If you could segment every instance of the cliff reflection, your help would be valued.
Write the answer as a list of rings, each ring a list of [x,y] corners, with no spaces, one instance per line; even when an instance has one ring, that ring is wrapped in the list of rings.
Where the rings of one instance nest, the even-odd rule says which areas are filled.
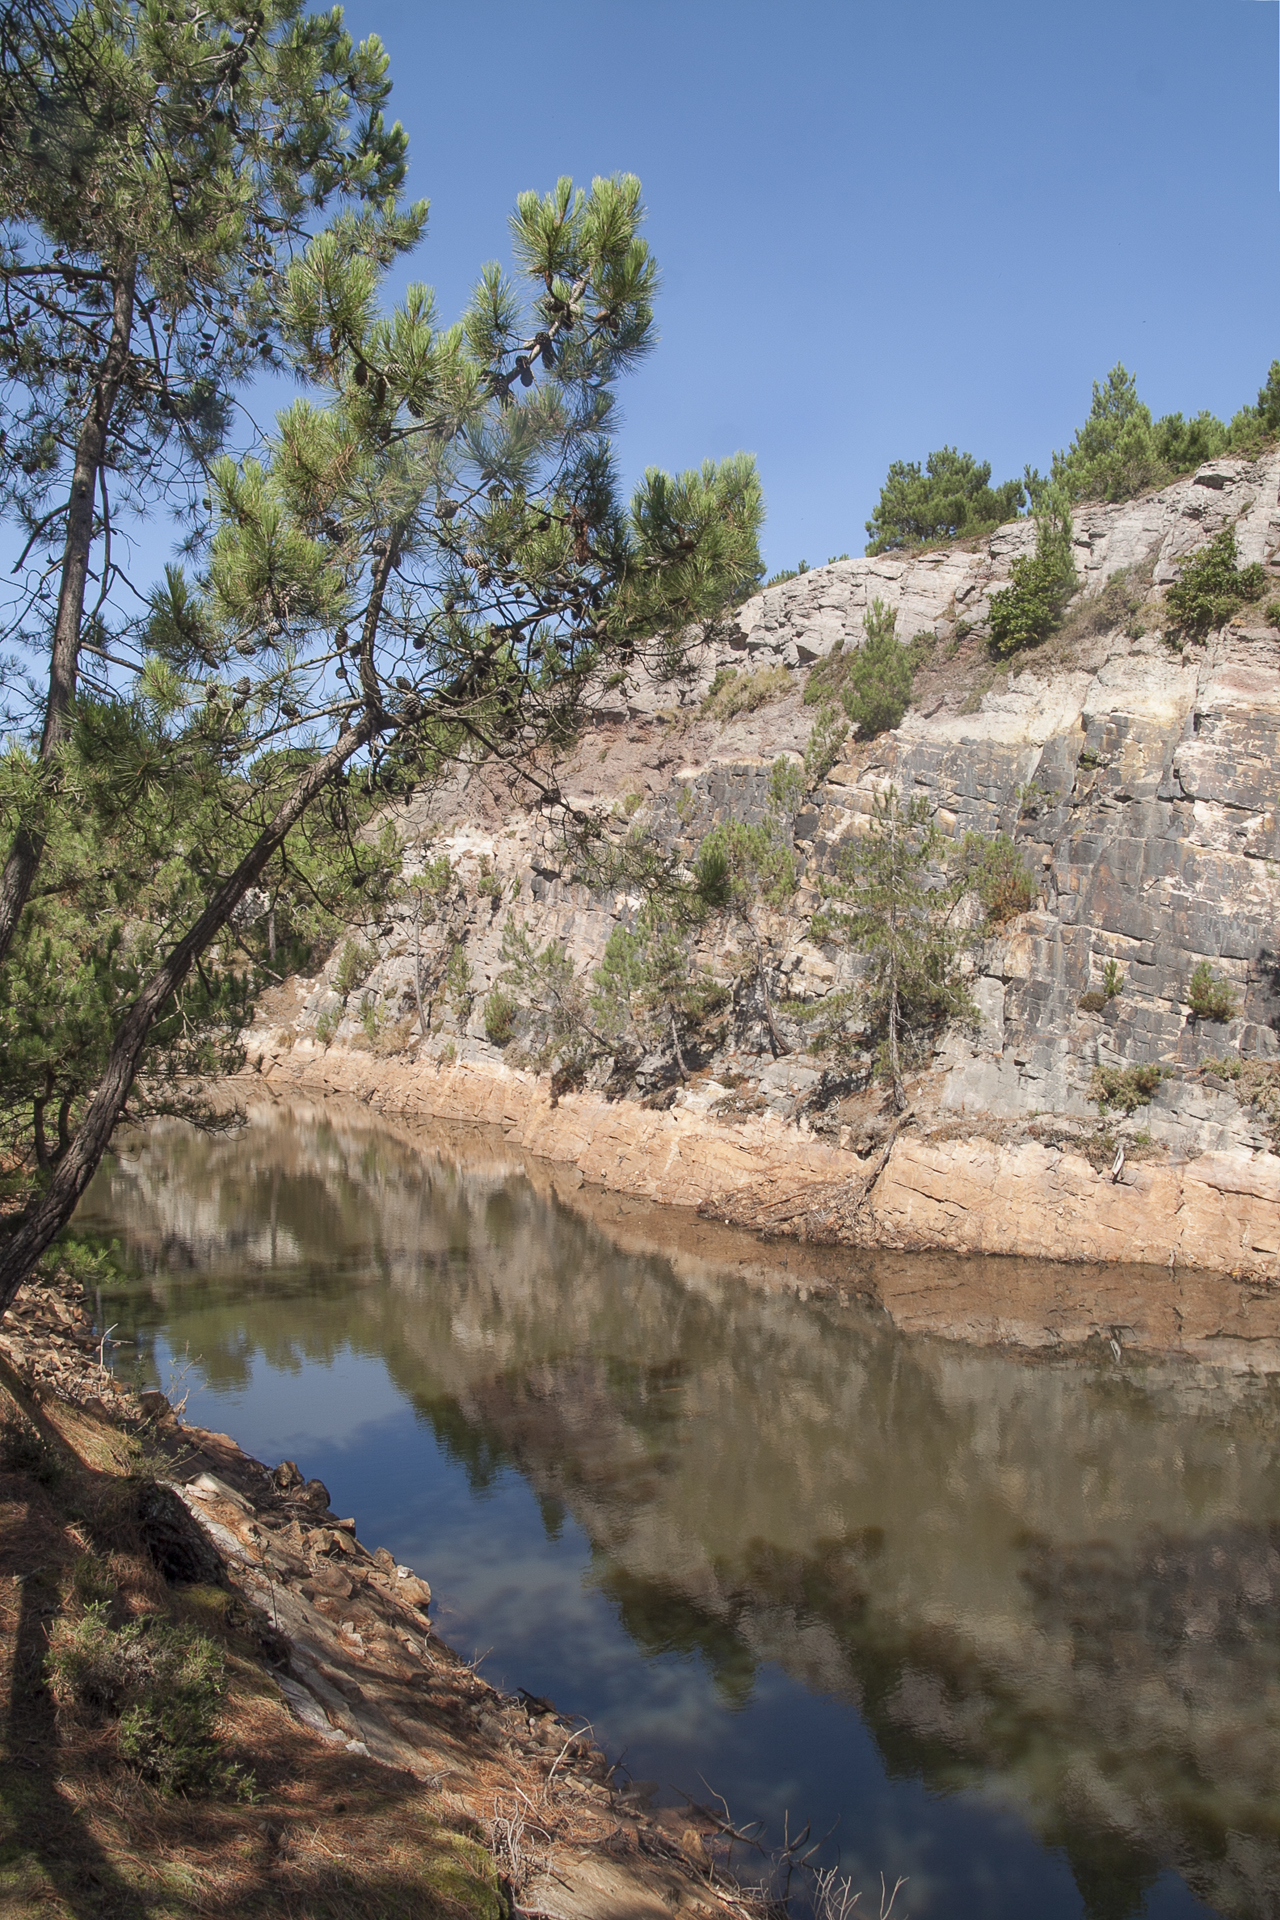
[[[549,1529],[568,1511],[592,1542],[594,1578],[641,1649],[700,1654],[727,1700],[746,1699],[759,1663],[776,1663],[807,1687],[856,1705],[892,1770],[940,1789],[978,1788],[1014,1801],[1045,1842],[1065,1850],[1091,1915],[1139,1913],[1145,1889],[1170,1865],[1223,1914],[1280,1913],[1280,1401],[1267,1383],[1216,1379],[1190,1366],[1032,1360],[897,1336],[883,1319],[828,1292],[803,1301],[777,1285],[839,1280],[836,1263],[655,1220],[648,1251],[644,1210],[557,1188],[554,1176],[473,1140],[462,1151],[304,1112],[278,1114],[229,1139],[159,1128],[121,1153],[92,1190],[85,1218],[123,1234],[145,1281],[137,1324],[165,1325],[171,1345],[189,1341],[213,1384],[242,1384],[255,1353],[290,1370],[352,1350],[376,1356],[478,1486],[513,1464],[538,1494]]]

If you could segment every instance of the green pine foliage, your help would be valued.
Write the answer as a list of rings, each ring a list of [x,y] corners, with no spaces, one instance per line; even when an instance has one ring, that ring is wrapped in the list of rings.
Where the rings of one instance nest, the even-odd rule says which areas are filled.
[[[579,1078],[596,1059],[609,1051],[609,1042],[596,1031],[590,1016],[589,983],[578,972],[562,942],[550,941],[540,950],[535,947],[523,925],[511,914],[504,925],[501,952],[504,967],[497,983],[511,1012],[509,1023],[501,1020],[498,1031],[508,1030],[508,1039],[513,1038],[518,1017],[521,1030],[520,1057],[539,1071],[551,1071]],[[495,1044],[508,1044],[492,1035]]]
[[[519,1004],[513,995],[500,985],[495,985],[486,997],[484,1012],[484,1025],[486,1037],[492,1045],[502,1048],[510,1044],[515,1035]]]
[[[112,520],[157,506],[201,528],[210,505],[204,477],[230,426],[235,386],[260,369],[297,362],[280,296],[291,262],[329,213],[345,240],[387,261],[422,234],[426,207],[398,208],[406,161],[405,135],[382,118],[389,90],[386,55],[375,36],[356,47],[336,11],[309,15],[298,0],[229,1],[211,9],[197,1],[96,0],[92,6],[23,5],[6,8],[0,46],[0,513],[16,530],[28,568],[14,626],[32,676],[7,678],[8,724],[32,728],[41,773],[9,837],[0,888],[0,959],[7,949],[37,869],[78,679],[82,641],[91,640],[96,679],[105,652],[124,686],[143,663]],[[99,581],[93,607],[86,608],[86,581]]]
[[[703,839],[694,865],[694,887],[703,911],[720,922],[739,945],[741,977],[749,986],[764,1021],[774,1056],[792,1051],[778,1023],[768,979],[773,965],[767,910],[784,909],[799,882],[796,863],[776,811],[761,825],[733,819],[719,824]]]
[[[992,594],[990,602],[990,630],[992,651],[1002,658],[1042,642],[1053,631],[1078,583],[1071,547],[1072,529],[1070,515],[1060,498],[1049,492],[1043,496],[1036,516],[1037,536],[1034,554],[1016,557],[1011,566],[1011,585]]]
[[[899,726],[909,706],[914,676],[914,660],[911,648],[899,642],[896,635],[896,613],[877,597],[865,617],[863,647],[846,657],[848,663],[840,696],[846,715],[863,741]]]
[[[904,804],[893,786],[876,796],[866,831],[845,842],[834,875],[823,880],[823,905],[812,921],[813,938],[856,954],[861,970],[856,990],[836,998],[816,1027],[818,1042],[847,1050],[856,1040],[876,1051],[879,1072],[889,1084],[897,1112],[906,1109],[904,1077],[911,1065],[927,1056],[941,1027],[973,1014],[960,963],[967,937],[955,926],[955,910],[969,883],[966,873],[949,871],[946,843],[922,795]]]
[[[706,1045],[709,1025],[722,1010],[729,994],[695,958],[694,947],[700,917],[696,900],[682,902],[656,901],[642,911],[633,927],[613,927],[601,963],[593,975],[590,1003],[598,1031],[608,1038],[617,1060],[671,1048],[679,1074],[688,1077],[690,1054]]]
[[[383,838],[352,817],[357,793],[373,808],[478,756],[524,771],[575,736],[584,702],[609,674],[640,658],[663,673],[682,669],[672,637],[704,630],[759,571],[760,490],[752,461],[741,456],[672,476],[651,469],[627,501],[608,450],[616,384],[652,347],[656,268],[643,239],[639,182],[627,176],[520,197],[512,224],[514,273],[486,267],[458,324],[441,325],[428,289],[411,284],[397,309],[383,302],[385,271],[405,228],[393,198],[373,216],[340,219],[301,248],[269,287],[274,324],[312,389],[286,409],[255,460],[216,459],[209,467],[213,533],[198,571],[171,569],[133,635],[137,698],[156,731],[146,780],[171,799],[199,771],[191,800],[209,815],[169,840],[173,900],[125,926],[120,960],[107,952],[101,964],[121,984],[94,1004],[100,1050],[73,1088],[67,1123],[78,1152],[60,1155],[0,1252],[0,1303],[66,1220],[145,1067],[149,1034],[171,1019],[178,1035],[196,992],[250,1003],[254,981],[229,956],[280,930],[283,879],[298,843],[328,857],[372,915],[385,884]],[[15,751],[4,767],[6,822],[39,861],[64,829],[52,788],[30,755]],[[129,753],[107,750],[96,761],[118,812],[128,814],[136,780]],[[43,1095],[34,1043],[20,1056],[27,1082],[9,1108],[30,1115]],[[5,987],[14,1033],[34,988]],[[69,832],[80,801],[65,784]]]
[[[1227,526],[1205,547],[1186,561],[1176,582],[1167,592],[1166,605],[1176,628],[1187,638],[1198,638],[1225,625],[1242,606],[1260,601],[1269,586],[1265,568],[1257,561],[1241,569],[1238,563],[1238,549],[1234,527]]]
[[[830,699],[822,705],[804,750],[804,758],[807,783],[810,791],[822,784],[838,761],[849,732],[848,718],[841,703]]]
[[[969,453],[960,453],[952,446],[930,453],[922,470],[918,462],[894,462],[889,468],[874,515],[865,525],[869,538],[865,551],[870,554],[942,542],[962,535],[984,533],[1016,517],[1027,504],[1023,482],[1011,479],[994,489],[990,486],[991,462],[979,462]]]
[[[1115,1108],[1128,1116],[1151,1101],[1164,1075],[1164,1070],[1156,1063],[1142,1063],[1129,1067],[1100,1066],[1092,1074],[1089,1096],[1104,1114]]]
[[[1280,360],[1273,363],[1255,405],[1242,407],[1227,425],[1206,410],[1185,420],[1180,412],[1153,419],[1150,409],[1138,398],[1136,378],[1118,363],[1102,383],[1094,383],[1091,410],[1065,453],[1054,453],[1050,481],[1069,500],[1123,501],[1168,482],[1225,453],[1253,454],[1280,434]],[[1033,502],[1037,501],[1044,482],[1032,474],[1030,481]]]
[[[1040,896],[1036,881],[1015,843],[1003,833],[991,837],[967,832],[953,860],[956,870],[979,899],[988,926],[997,927],[1029,910]]]
[[[864,617],[864,640],[861,648],[846,650],[843,641],[837,641],[830,653],[814,664],[806,678],[804,701],[820,709],[804,753],[808,787],[820,785],[835,764],[852,725],[863,742],[900,725],[910,703],[919,651],[915,643],[902,645],[896,636],[896,613],[877,597]]]
[[[1215,977],[1208,962],[1200,961],[1192,971],[1187,987],[1187,1002],[1194,1018],[1226,1023],[1236,1014],[1238,1004],[1236,997],[1227,983]]]

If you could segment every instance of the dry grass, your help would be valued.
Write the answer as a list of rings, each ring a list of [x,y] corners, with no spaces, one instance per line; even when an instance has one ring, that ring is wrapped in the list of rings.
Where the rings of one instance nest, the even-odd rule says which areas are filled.
[[[19,1417],[59,1456],[64,1470],[49,1485],[21,1470],[0,1467],[0,1695],[9,1706],[0,1740],[0,1911],[10,1920],[194,1920],[194,1916],[281,1916],[283,1920],[412,1920],[428,1916],[496,1916],[503,1910],[491,1862],[476,1828],[452,1832],[420,1781],[334,1748],[292,1720],[270,1678],[261,1624],[234,1595],[214,1587],[168,1587],[148,1557],[134,1517],[148,1462],[133,1438],[79,1408],[35,1404],[7,1369],[0,1385],[0,1419]],[[117,1623],[151,1614],[209,1637],[225,1661],[227,1688],[216,1733],[228,1759],[254,1777],[253,1801],[160,1792],[119,1759],[111,1725],[79,1725],[75,1716],[58,1717],[47,1680],[50,1637],[104,1600]]]
[[[726,723],[741,714],[752,712],[789,692],[799,682],[785,666],[776,666],[745,674],[734,668],[722,669],[717,674],[711,690],[702,705],[702,715]]]

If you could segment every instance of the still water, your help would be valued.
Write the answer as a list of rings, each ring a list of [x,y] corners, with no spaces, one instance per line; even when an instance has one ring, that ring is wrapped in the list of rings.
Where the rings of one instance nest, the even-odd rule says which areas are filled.
[[[103,1300],[120,1374],[188,1396],[187,1419],[228,1432],[268,1464],[287,1456],[328,1484],[336,1508],[432,1581],[438,1629],[497,1685],[549,1695],[663,1798],[723,1796],[737,1821],[811,1821],[876,1910],[880,1873],[910,1876],[895,1912],[926,1920],[1280,1914],[1280,1392],[1185,1364],[1025,1358],[904,1336],[854,1297],[856,1256],[790,1251],[582,1189],[477,1137],[403,1136],[358,1117],[302,1110],[265,1113],[238,1135],[209,1139],[172,1125],[127,1142],[96,1180],[79,1223],[117,1238],[128,1277]]]

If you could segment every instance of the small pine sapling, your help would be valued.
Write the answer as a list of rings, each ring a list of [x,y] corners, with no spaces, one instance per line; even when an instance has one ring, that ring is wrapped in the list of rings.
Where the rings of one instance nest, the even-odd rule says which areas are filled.
[[[941,1027],[957,1018],[972,1018],[975,1012],[959,966],[966,937],[953,924],[955,909],[969,882],[964,870],[949,871],[943,837],[922,795],[904,804],[892,786],[876,797],[867,831],[844,846],[835,877],[824,884],[824,906],[812,921],[813,938],[849,947],[862,961],[861,979],[848,1004],[879,1051],[881,1075],[890,1083],[895,1111],[906,1108],[904,1073],[912,1058]]]
[[[1193,970],[1188,983],[1187,1002],[1194,1018],[1224,1023],[1230,1020],[1237,1010],[1237,1001],[1228,984],[1215,977],[1207,961],[1200,961]]]
[[[914,673],[913,648],[901,645],[896,638],[896,612],[877,597],[864,618],[864,645],[851,655],[841,695],[846,714],[863,741],[899,726],[910,704]]]

